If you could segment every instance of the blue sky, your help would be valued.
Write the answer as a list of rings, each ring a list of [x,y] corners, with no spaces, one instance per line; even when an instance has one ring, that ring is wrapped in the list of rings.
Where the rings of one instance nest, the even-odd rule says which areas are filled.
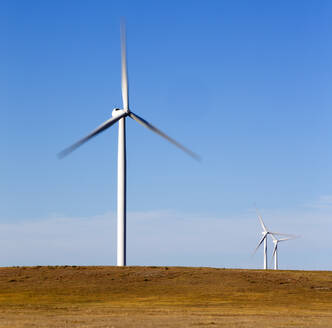
[[[116,158],[117,128],[112,128],[61,162],[55,157],[58,152],[89,132],[110,116],[113,108],[121,106],[119,20],[124,16],[127,23],[128,58],[131,109],[202,156],[203,162],[197,163],[170,144],[132,121],[127,123],[128,189],[128,264],[202,265],[228,267],[260,267],[261,255],[250,256],[259,238],[259,225],[253,206],[256,202],[271,229],[300,234],[301,238],[283,245],[286,254],[280,254],[280,268],[331,269],[332,248],[328,243],[327,231],[332,231],[332,146],[331,115],[332,55],[331,25],[332,5],[330,1],[163,1],[3,1],[0,6],[0,111],[0,146],[2,150],[0,165],[0,243],[7,252],[0,260],[0,265],[67,264],[115,264]]]

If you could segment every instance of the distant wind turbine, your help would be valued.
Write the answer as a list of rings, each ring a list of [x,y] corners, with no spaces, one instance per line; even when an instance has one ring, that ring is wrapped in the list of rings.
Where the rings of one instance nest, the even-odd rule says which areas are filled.
[[[271,234],[278,235],[283,235],[283,234],[272,232],[269,230],[268,229],[264,223],[257,209],[256,208],[257,213],[261,226],[263,230],[262,233],[263,237],[262,238],[258,244],[254,252],[254,255],[256,252],[263,242],[264,242],[264,264],[263,268],[266,269],[268,268],[267,259],[267,239],[268,235],[273,235]]]
[[[274,244],[273,255],[272,255],[274,259],[274,269],[277,270],[278,268],[278,243],[284,241],[291,240],[299,237],[294,235],[281,234],[284,236],[288,236],[283,238],[278,238],[272,233],[271,232],[271,236]]]
[[[80,146],[92,138],[109,128],[117,122],[119,122],[118,137],[118,160],[117,177],[118,181],[117,192],[117,266],[126,266],[126,143],[125,120],[128,117],[134,120],[148,129],[154,132],[167,140],[195,159],[199,161],[199,156],[173,139],[138,115],[133,113],[129,108],[128,85],[127,65],[126,46],[126,36],[124,23],[121,26],[121,44],[122,74],[122,93],[123,109],[115,108],[112,112],[112,117],[107,120],[88,135],[62,151],[58,154],[59,158],[63,158],[75,150]]]

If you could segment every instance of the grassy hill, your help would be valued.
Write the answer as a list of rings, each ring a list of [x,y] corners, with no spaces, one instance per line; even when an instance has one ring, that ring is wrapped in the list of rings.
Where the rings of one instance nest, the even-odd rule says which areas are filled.
[[[0,328],[33,327],[110,327],[259,327],[332,327],[332,272],[239,270],[225,269],[170,267],[128,267],[124,268],[112,267],[51,266],[47,267],[24,267],[0,268]]]

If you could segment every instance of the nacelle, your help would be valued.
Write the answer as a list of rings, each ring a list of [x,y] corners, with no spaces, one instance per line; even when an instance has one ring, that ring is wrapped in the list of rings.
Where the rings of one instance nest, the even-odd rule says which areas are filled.
[[[118,108],[114,108],[112,111],[112,117],[114,117],[120,114],[118,113],[120,112],[117,112],[122,110]]]

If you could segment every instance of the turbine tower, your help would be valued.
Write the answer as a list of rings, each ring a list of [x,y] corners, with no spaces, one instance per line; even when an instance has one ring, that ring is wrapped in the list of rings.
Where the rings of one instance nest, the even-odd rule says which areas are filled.
[[[141,117],[133,113],[129,108],[129,98],[127,66],[126,37],[125,26],[122,22],[121,27],[121,67],[122,83],[121,83],[123,107],[122,109],[116,108],[112,110],[112,117],[107,120],[88,135],[62,151],[58,155],[61,159],[75,150],[80,146],[92,138],[109,128],[117,122],[119,123],[118,132],[118,156],[117,177],[118,181],[117,188],[117,266],[126,266],[126,123],[125,119],[129,117],[140,124],[164,138],[198,161],[199,160],[199,156],[173,139]]]
[[[284,241],[291,240],[297,238],[298,236],[283,234],[281,235],[285,236],[289,236],[287,237],[282,238],[278,238],[272,233],[271,232],[271,236],[274,244],[273,255],[272,255],[274,259],[274,270],[278,270],[278,243]]]

